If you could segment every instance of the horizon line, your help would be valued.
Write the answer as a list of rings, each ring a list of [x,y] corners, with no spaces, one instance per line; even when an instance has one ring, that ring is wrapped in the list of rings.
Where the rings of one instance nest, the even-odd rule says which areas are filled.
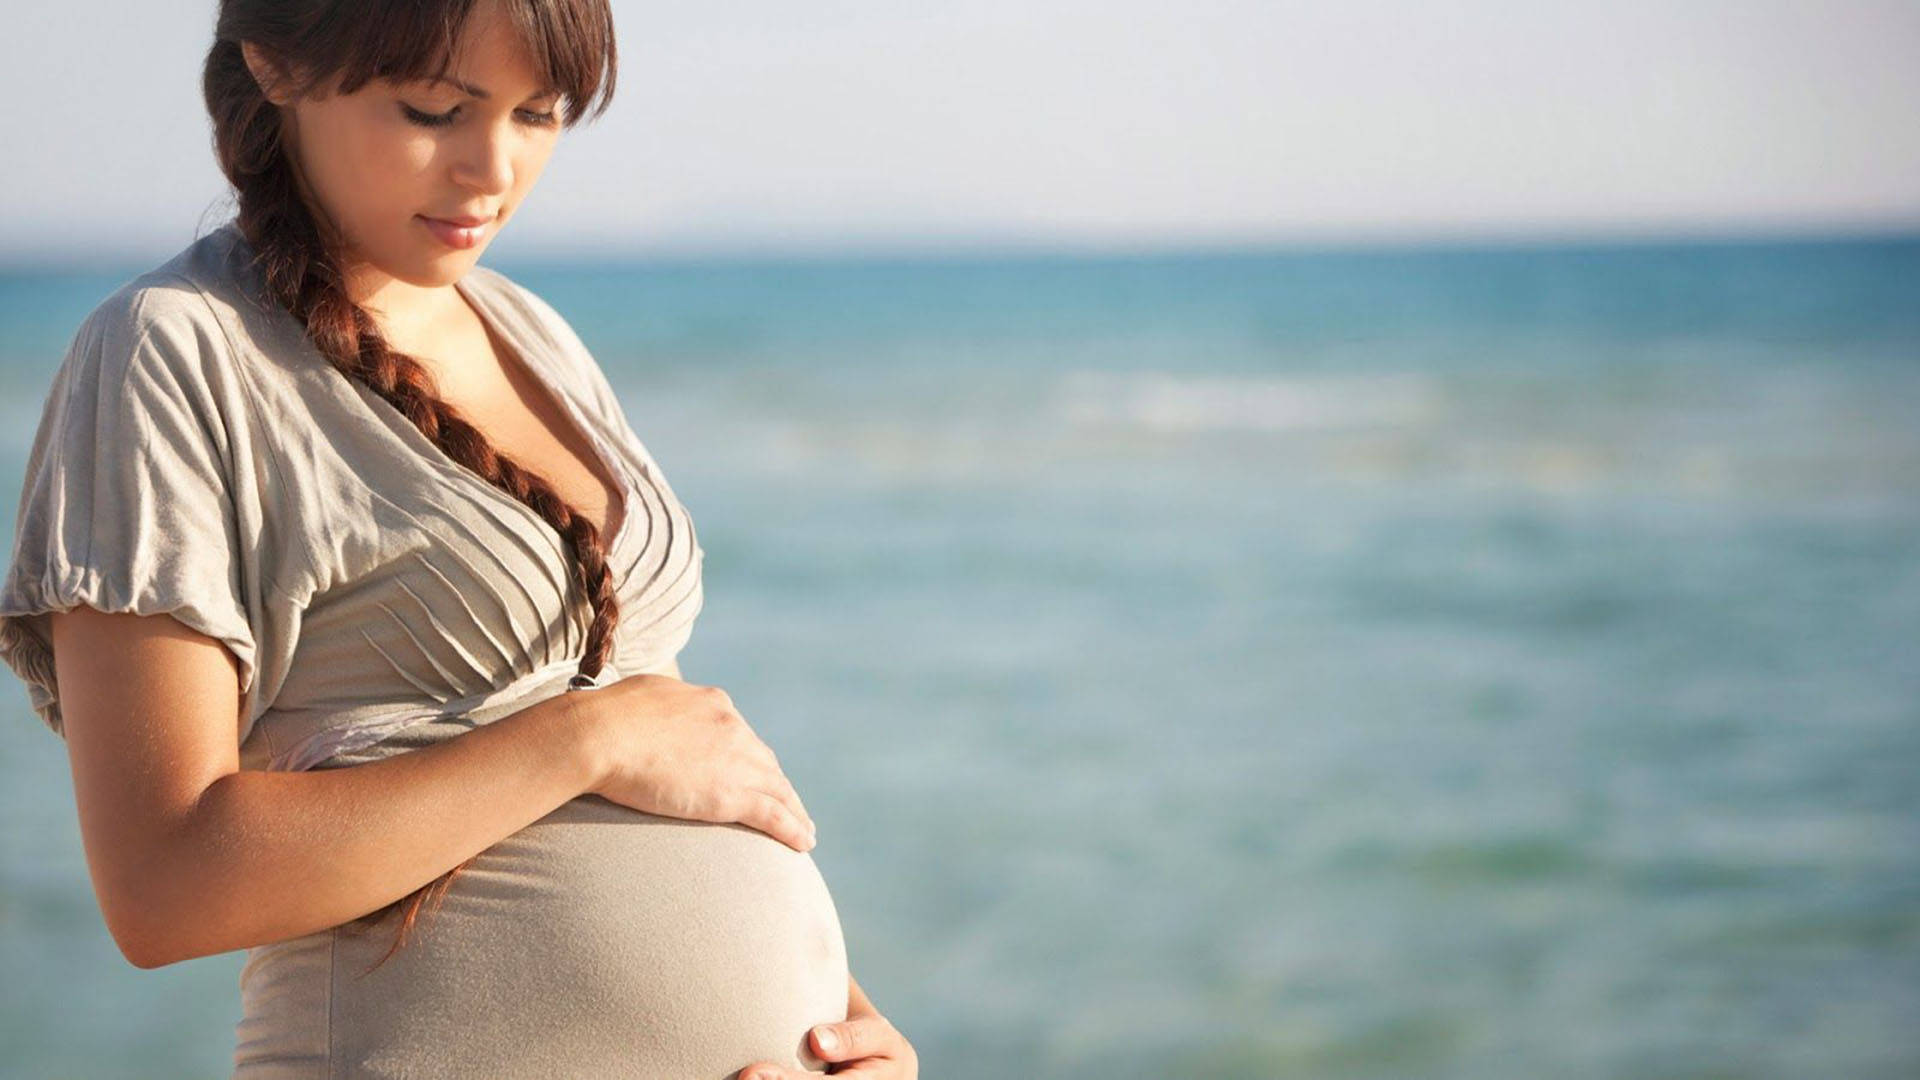
[[[1488,226],[1476,225],[1436,228],[1344,228],[1273,230],[1242,229],[1164,234],[1073,234],[985,230],[834,230],[685,234],[609,241],[586,234],[556,233],[497,254],[502,261],[520,265],[652,262],[832,262],[878,260],[925,261],[1012,258],[1102,258],[1534,251],[1746,244],[1920,241],[1920,217],[1780,221]],[[99,245],[89,255],[74,255],[75,238],[12,247],[0,241],[0,274],[121,270],[163,260],[227,221],[223,218],[174,244]]]

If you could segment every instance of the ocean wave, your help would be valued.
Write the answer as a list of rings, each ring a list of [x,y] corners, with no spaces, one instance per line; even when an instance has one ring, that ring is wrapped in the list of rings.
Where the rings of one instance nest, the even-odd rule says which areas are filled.
[[[1442,413],[1445,398],[1432,378],[1411,372],[1316,375],[1179,374],[1164,372],[1109,372],[1078,370],[1064,373],[1058,384],[1058,415],[1073,425],[1121,425],[1171,432],[1246,430],[1279,431],[1392,427],[1434,422]]]

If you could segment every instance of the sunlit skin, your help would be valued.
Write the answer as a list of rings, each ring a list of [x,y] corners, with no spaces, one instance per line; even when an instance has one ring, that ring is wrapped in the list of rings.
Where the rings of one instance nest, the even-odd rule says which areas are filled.
[[[346,238],[348,293],[376,319],[389,343],[431,365],[450,351],[433,345],[470,332],[474,318],[452,285],[466,275],[535,186],[559,142],[561,95],[546,85],[495,3],[475,6],[453,51],[448,82],[373,80],[352,93],[300,100],[282,89],[271,59],[250,43],[242,46],[249,68],[284,118],[283,139],[298,160],[306,198]],[[911,1045],[876,1009],[850,974],[847,1019],[810,1030],[809,1047],[838,1073],[891,1078],[917,1078],[917,1058]],[[421,217],[493,216],[473,248],[452,248],[434,236]],[[740,1070],[742,1080],[798,1079],[801,1075],[769,1062],[755,1062]],[[444,371],[443,389],[458,387],[458,372]]]
[[[477,6],[454,50],[447,83],[371,81],[351,93],[299,100],[279,88],[271,59],[249,42],[242,47],[250,69],[283,115],[284,141],[293,148],[309,199],[345,237],[350,254],[346,271],[349,295],[373,316],[396,347],[429,339],[431,330],[451,317],[459,299],[450,287],[472,268],[536,184],[559,142],[561,94],[547,87],[495,4]],[[455,249],[436,239],[419,216],[452,217],[496,214],[473,248]]]
[[[870,1078],[896,1080],[918,1080],[918,1055],[908,1041],[872,1004],[850,973],[848,1018],[842,1022],[819,1025],[809,1031],[808,1044],[815,1054],[830,1063],[829,1072],[836,1075],[847,1074]],[[798,1072],[762,1060],[744,1068],[737,1074],[738,1080],[804,1080],[814,1074]]]

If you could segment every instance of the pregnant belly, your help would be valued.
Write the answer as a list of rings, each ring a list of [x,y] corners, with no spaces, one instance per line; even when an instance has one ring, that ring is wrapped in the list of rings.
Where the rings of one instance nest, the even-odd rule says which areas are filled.
[[[753,828],[656,816],[586,794],[487,849],[454,879],[438,909],[424,907],[407,943],[376,969],[396,930],[392,917],[361,933],[347,926],[251,951],[242,979],[243,1011],[235,1076],[500,1077],[663,1077],[729,1080],[744,1066],[762,1058],[821,1073],[826,1067],[806,1045],[810,1027],[846,1018],[848,971],[841,928],[829,891],[812,858]],[[308,1062],[324,1052],[325,1068],[293,1073],[274,1063]]]

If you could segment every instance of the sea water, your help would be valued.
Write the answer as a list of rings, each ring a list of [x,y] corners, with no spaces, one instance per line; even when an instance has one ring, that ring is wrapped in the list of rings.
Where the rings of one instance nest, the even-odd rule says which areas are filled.
[[[916,1046],[926,1077],[1898,1077],[1920,1072],[1920,242],[1920,238],[1886,237],[1537,248],[490,263],[550,300],[595,352],[633,424],[695,517],[707,555],[707,606],[680,663],[688,680],[722,686],[776,753],[821,828],[815,857],[834,892],[855,977]],[[239,953],[141,972],[122,961],[101,924],[80,848],[66,757],[15,690],[0,702],[0,1038],[9,1075],[216,1076],[231,1049]],[[50,371],[83,313],[139,267],[84,273],[21,270],[0,279],[0,467],[9,515]]]

